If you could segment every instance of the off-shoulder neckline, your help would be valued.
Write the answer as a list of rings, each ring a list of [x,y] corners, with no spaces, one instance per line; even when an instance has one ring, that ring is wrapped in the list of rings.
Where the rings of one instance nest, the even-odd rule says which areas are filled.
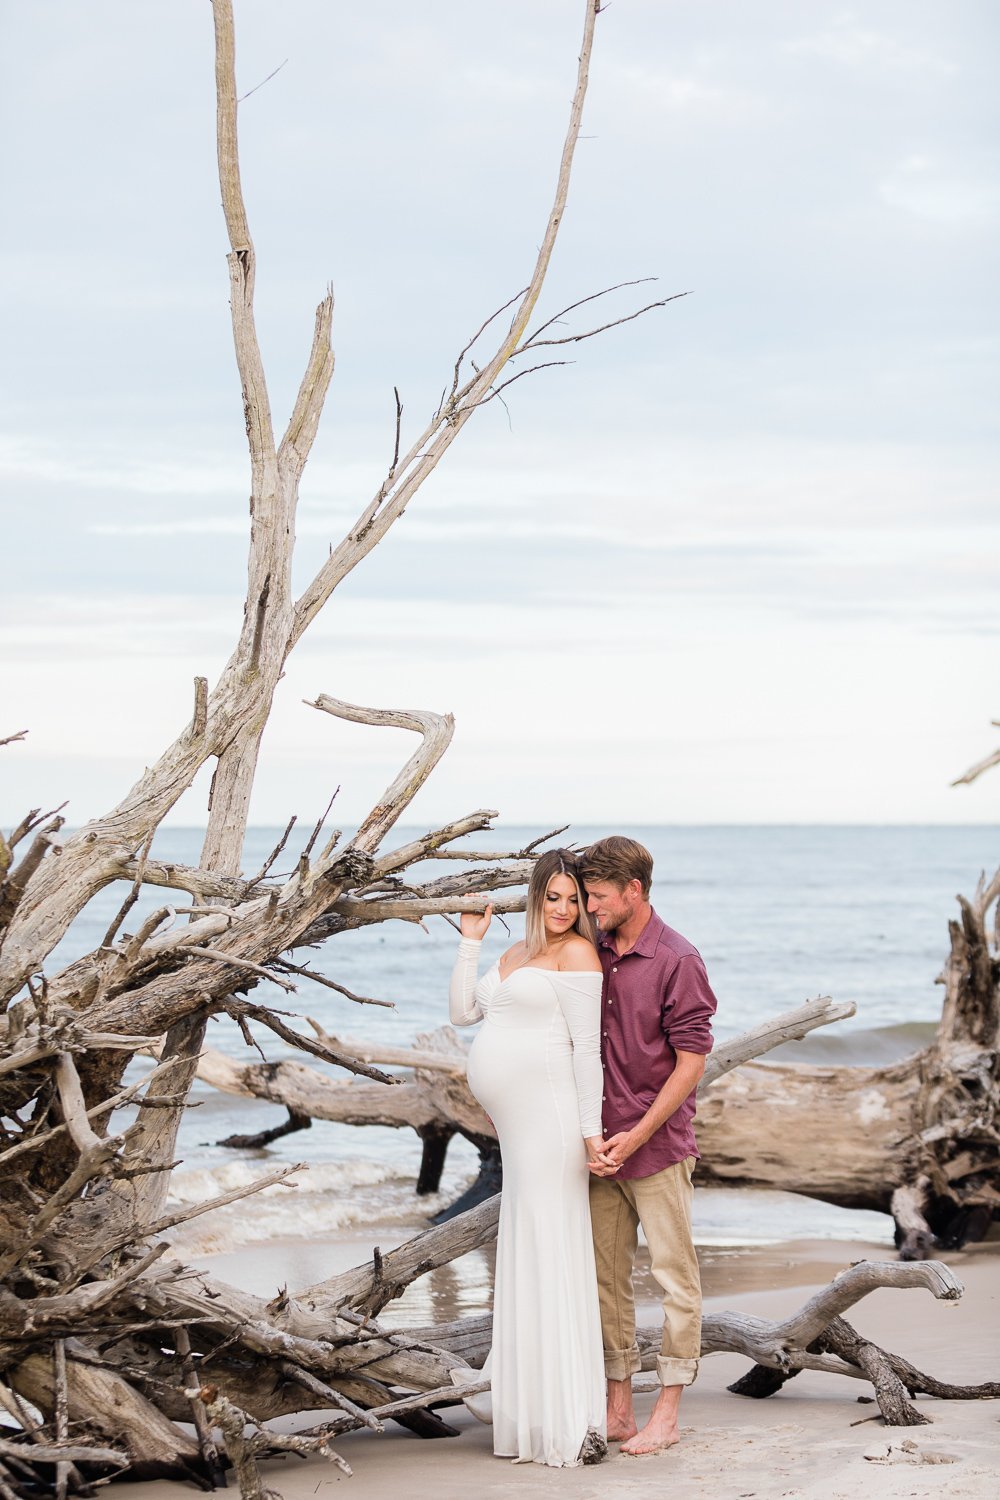
[[[602,977],[602,970],[565,970],[553,969],[546,966],[530,965],[520,965],[513,969],[505,976],[501,974],[499,959],[495,965],[500,983],[504,984],[518,972],[530,971],[555,974]]]

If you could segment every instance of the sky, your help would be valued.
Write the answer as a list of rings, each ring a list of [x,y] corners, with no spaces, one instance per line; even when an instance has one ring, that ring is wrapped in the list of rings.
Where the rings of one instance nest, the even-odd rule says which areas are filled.
[[[570,199],[542,304],[545,315],[620,281],[656,276],[652,295],[691,294],[568,351],[572,364],[526,378],[475,416],[394,530],[338,591],[289,662],[267,733],[251,818],[266,825],[316,817],[337,785],[341,820],[360,818],[413,747],[411,735],[340,723],[303,705],[321,692],[364,704],[454,712],[455,742],[414,805],[411,821],[432,823],[491,806],[509,823],[999,822],[1000,773],[955,790],[948,783],[998,742],[997,265],[999,214],[996,66],[1000,13],[990,0],[872,0],[853,8],[820,0],[614,0],[600,19]],[[216,677],[240,628],[250,477],[229,317],[225,236],[215,166],[212,28],[207,0],[50,0],[31,7],[5,0],[0,8],[0,484],[4,559],[0,622],[0,734],[31,732],[0,751],[0,824],[68,798],[71,824],[107,811],[190,718],[194,675]],[[239,2],[237,52],[243,185],[258,258],[257,315],[276,424],[284,425],[306,358],[316,302],[333,284],[336,373],[300,500],[295,578],[303,586],[379,485],[392,453],[394,385],[404,401],[404,441],[421,431],[470,333],[527,281],[548,213],[575,74],[582,0]],[[205,821],[206,776],[171,814],[182,825]],[[621,317],[646,288],[607,299]]]

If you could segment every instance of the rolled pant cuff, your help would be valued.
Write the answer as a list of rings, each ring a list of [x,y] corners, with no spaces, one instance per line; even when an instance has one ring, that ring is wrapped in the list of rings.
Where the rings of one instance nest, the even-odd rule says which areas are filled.
[[[641,1371],[641,1360],[637,1346],[629,1350],[604,1350],[605,1374],[608,1380],[622,1381],[627,1380]]]
[[[662,1386],[687,1386],[693,1384],[698,1374],[699,1361],[695,1359],[686,1359],[658,1356],[656,1365],[658,1378]]]

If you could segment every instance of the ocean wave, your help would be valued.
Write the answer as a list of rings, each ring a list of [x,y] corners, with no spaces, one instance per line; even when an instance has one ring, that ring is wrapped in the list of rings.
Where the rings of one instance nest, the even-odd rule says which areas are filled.
[[[925,1048],[933,1041],[937,1028],[936,1022],[909,1021],[864,1029],[843,1025],[816,1030],[799,1041],[786,1042],[764,1057],[762,1061],[775,1064],[803,1063],[832,1066],[857,1066],[876,1067],[897,1062]]]
[[[378,1184],[399,1175],[391,1165],[363,1160],[338,1163],[322,1163],[310,1164],[281,1183],[270,1186],[253,1195],[254,1204],[276,1195],[286,1199],[289,1190],[285,1183],[291,1183],[299,1196],[316,1194]],[[266,1174],[256,1161],[234,1160],[214,1166],[173,1174],[167,1206],[184,1207],[248,1186]]]
[[[343,1235],[356,1227],[386,1225],[433,1214],[455,1198],[462,1187],[450,1182],[445,1192],[416,1199],[412,1176],[399,1176],[390,1165],[363,1160],[343,1163],[319,1163],[292,1174],[286,1179],[176,1227],[168,1236],[176,1253],[199,1257],[229,1252],[245,1245],[292,1239],[322,1239]],[[181,1174],[172,1182],[168,1207],[186,1208],[237,1188],[248,1186],[263,1175],[257,1163],[234,1162]]]

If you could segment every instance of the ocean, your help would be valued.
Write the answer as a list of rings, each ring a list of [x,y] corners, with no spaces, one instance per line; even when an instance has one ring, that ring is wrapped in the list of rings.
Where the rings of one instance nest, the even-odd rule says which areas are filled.
[[[655,860],[654,907],[701,950],[719,1002],[716,1037],[729,1037],[820,994],[856,1003],[856,1016],[773,1053],[772,1060],[872,1064],[898,1059],[928,1042],[940,1014],[943,990],[934,983],[944,964],[957,893],[971,894],[981,871],[992,872],[1000,858],[1000,828],[980,826],[679,826],[624,829],[648,846]],[[441,1194],[416,1201],[413,1189],[421,1150],[413,1131],[314,1123],[311,1129],[282,1139],[263,1150],[235,1152],[216,1143],[230,1134],[254,1132],[283,1121],[284,1111],[264,1102],[231,1098],[197,1083],[180,1136],[171,1196],[178,1203],[193,1203],[249,1181],[285,1162],[309,1163],[293,1194],[277,1187],[195,1221],[183,1230],[185,1249],[200,1256],[279,1239],[321,1240],[414,1224],[457,1195],[476,1169],[476,1153],[463,1141],[453,1142]],[[263,983],[254,994],[283,1010],[314,1017],[334,1035],[402,1044],[447,1022],[447,986],[457,934],[442,918],[427,918],[423,926],[397,921],[338,936],[307,957],[310,965],[354,991],[392,1001],[394,1009],[359,1005],[304,979],[292,996]],[[790,1238],[882,1239],[891,1244],[891,1223],[885,1215],[844,1210],[787,1195],[705,1189],[697,1197],[696,1237],[703,1246],[770,1243]],[[124,892],[116,885],[91,903],[55,954],[56,966],[98,944]],[[197,865],[202,831],[167,828],[158,835],[153,854],[162,859]],[[469,847],[516,850],[546,830],[508,826],[470,839]],[[281,830],[255,827],[248,832],[243,870],[254,873],[274,846]],[[210,1024],[207,1045],[240,1059],[248,1052],[237,1026],[224,1019]],[[257,1025],[253,1033],[269,1060],[295,1059],[323,1068]],[[513,917],[510,938],[496,920],[483,948],[488,963],[521,933],[522,919]],[[145,894],[126,925],[133,931],[144,912],[164,903],[164,891]],[[609,830],[576,826],[561,838],[583,845]],[[455,860],[421,865],[422,879],[462,868]],[[387,848],[425,830],[396,828]],[[295,845],[279,860],[278,872],[294,868]]]

